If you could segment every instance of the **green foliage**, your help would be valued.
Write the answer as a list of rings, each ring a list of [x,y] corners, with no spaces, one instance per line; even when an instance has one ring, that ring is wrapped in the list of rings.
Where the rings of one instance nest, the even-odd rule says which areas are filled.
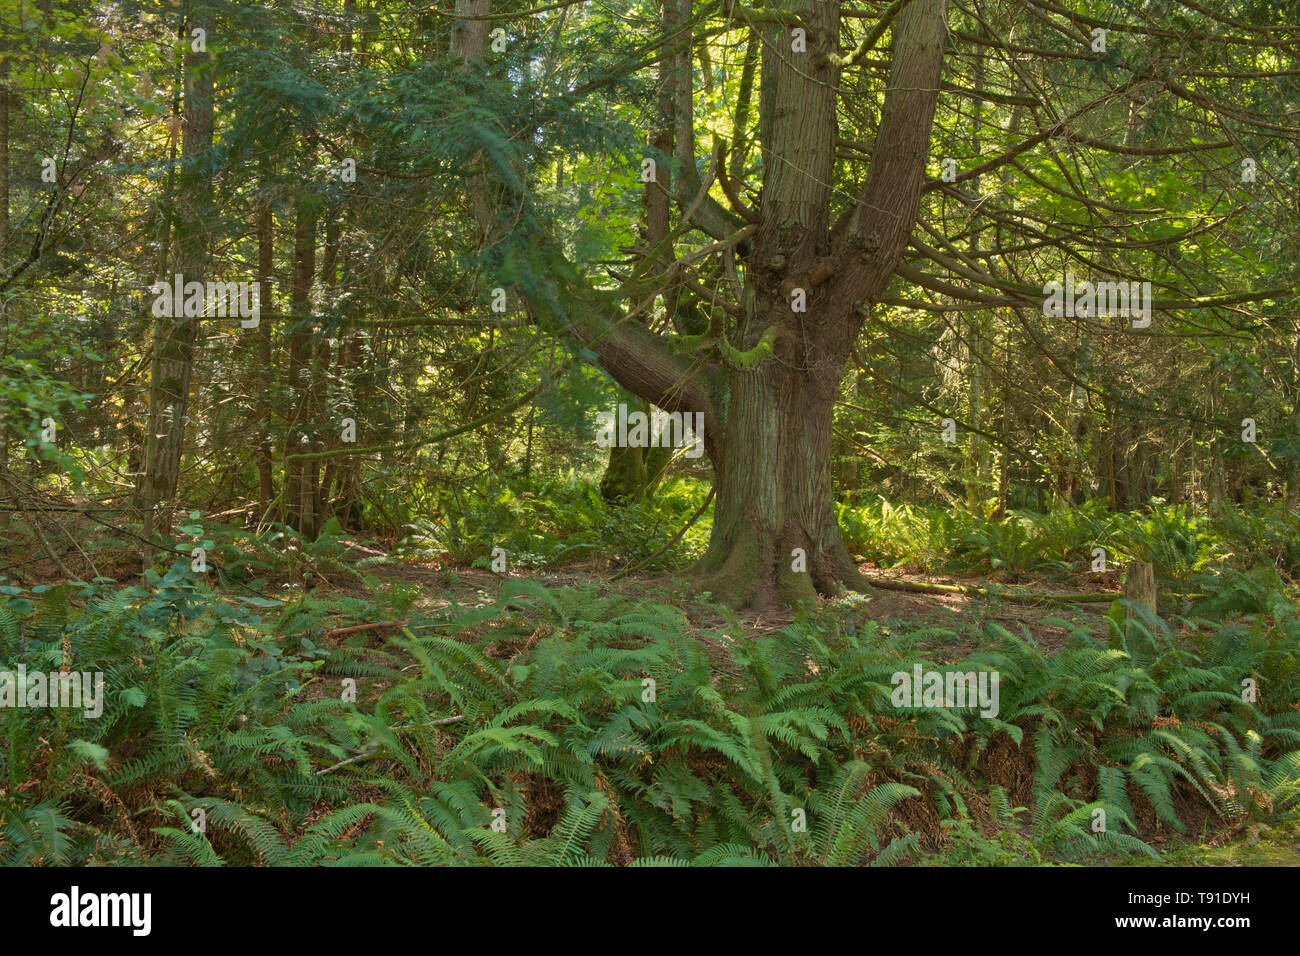
[[[618,508],[609,507],[593,484],[571,478],[542,483],[505,482],[466,494],[449,489],[433,511],[433,517],[415,519],[397,554],[425,560],[438,559],[457,564],[491,567],[493,548],[505,548],[510,568],[550,567],[599,559],[629,564],[648,558],[676,533],[697,509],[707,494],[702,482],[687,478],[674,479],[660,486],[652,500],[630,502]],[[705,515],[657,562],[679,567],[703,553],[712,522]]]
[[[52,708],[7,714],[0,760],[0,855],[6,863],[370,864],[409,865],[845,865],[937,862],[973,865],[1062,862],[1156,854],[1144,837],[1154,823],[1178,831],[1295,819],[1300,811],[1300,611],[1262,575],[1233,578],[1223,592],[1251,598],[1255,611],[1177,619],[1145,665],[1061,620],[1072,638],[1053,656],[991,622],[982,649],[951,668],[998,671],[1000,713],[985,719],[975,709],[895,708],[890,675],[926,660],[932,629],[887,634],[834,604],[805,613],[774,635],[746,638],[729,614],[715,627],[693,631],[680,608],[511,578],[490,603],[422,612],[407,601],[410,620],[381,647],[320,646],[319,635],[335,616],[372,616],[378,609],[356,599],[300,597],[273,608],[210,592],[182,563],[139,587],[68,586],[30,594],[11,587],[0,607],[0,658],[50,668],[68,653],[78,670],[102,670],[108,689],[102,718]],[[1031,780],[1014,810],[1003,779],[1008,758]],[[333,690],[350,673],[360,686],[355,705]],[[1247,675],[1260,687],[1253,704],[1240,693]]]
[[[46,368],[41,356],[42,351],[55,349],[53,343],[45,336],[29,335],[27,355],[0,356],[0,428],[12,429],[17,438],[16,444],[25,446],[32,457],[54,466],[66,479],[62,484],[69,488],[78,486],[84,481],[85,473],[78,459],[59,445],[59,431],[65,424],[65,412],[82,409],[93,396],[79,391],[58,376],[58,372]],[[57,353],[72,359],[95,360],[99,358],[76,343],[64,340],[59,343]],[[53,442],[45,440],[45,424],[52,420],[55,427]]]
[[[838,515],[847,546],[871,560],[890,566],[917,566],[933,570],[970,570],[1066,574],[1089,571],[1094,547],[1106,548],[1109,562],[1121,566],[1132,560],[1150,561],[1165,580],[1185,581],[1228,553],[1229,545],[1252,533],[1262,538],[1271,527],[1279,539],[1288,519],[1280,509],[1269,510],[1272,519],[1256,519],[1247,527],[1239,514],[1229,524],[1217,525],[1185,508],[1154,503],[1148,510],[1125,513],[1109,513],[1101,501],[1046,512],[1012,511],[1000,519],[942,506],[894,505],[882,498],[861,506],[838,505]],[[1271,547],[1259,543],[1258,550],[1278,550],[1280,542]]]
[[[6,831],[16,836],[0,847],[4,859],[79,864],[131,859],[158,848],[149,833],[151,815],[159,823],[170,814],[168,799],[191,809],[211,787],[227,786],[239,794],[238,818],[216,815],[216,828],[271,826],[256,819],[283,821],[306,812],[311,802],[332,789],[312,774],[312,753],[339,753],[354,736],[346,718],[350,708],[338,702],[294,700],[324,663],[310,652],[287,652],[276,639],[276,620],[264,620],[246,598],[219,598],[195,581],[183,559],[162,575],[151,574],[151,585],[112,590],[99,585],[50,589],[35,602],[19,594],[5,600],[0,656],[4,669],[56,670],[66,659],[76,671],[104,674],[103,714],[95,718],[80,710],[38,708],[6,713],[0,756],[0,805]]]

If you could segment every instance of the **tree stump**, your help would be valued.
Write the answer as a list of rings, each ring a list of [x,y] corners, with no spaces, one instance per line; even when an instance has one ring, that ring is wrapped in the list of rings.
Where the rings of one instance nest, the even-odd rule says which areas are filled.
[[[1127,569],[1124,582],[1124,595],[1129,604],[1125,609],[1125,640],[1130,656],[1136,659],[1140,656],[1145,659],[1154,658],[1155,650],[1154,632],[1150,634],[1156,612],[1157,596],[1153,565],[1149,562],[1133,561]],[[1133,626],[1135,617],[1143,622],[1141,628]],[[1150,619],[1141,614],[1139,608],[1150,611]]]

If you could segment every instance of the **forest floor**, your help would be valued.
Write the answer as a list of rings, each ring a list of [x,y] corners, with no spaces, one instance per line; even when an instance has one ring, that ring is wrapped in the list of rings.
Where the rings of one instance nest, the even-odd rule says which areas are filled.
[[[935,628],[953,632],[953,640],[935,649],[940,660],[963,658],[987,643],[984,627],[991,622],[1032,641],[1046,654],[1054,653],[1066,643],[1072,625],[1104,639],[1107,635],[1106,615],[1111,601],[1123,597],[1117,579],[1097,581],[1097,575],[1078,582],[1057,577],[946,575],[881,571],[868,564],[860,569],[875,588],[859,612],[882,627]],[[630,598],[680,606],[692,628],[711,628],[725,623],[717,611],[700,601],[689,580],[670,574],[645,574],[613,581],[610,570],[589,562],[538,572],[517,571],[511,576],[532,578],[547,587],[594,588]],[[417,606],[424,611],[435,611],[451,603],[471,606],[491,600],[508,577],[482,568],[449,568],[411,563],[394,563],[374,567],[368,571],[383,580],[395,580],[420,585],[425,591]],[[738,614],[745,635],[756,639],[772,635],[794,620],[790,611],[782,606]],[[991,585],[991,594],[961,593],[954,591],[907,591],[899,587],[983,589]],[[1069,601],[1075,596],[1090,598],[1076,604]],[[1096,599],[1102,592],[1110,595],[1106,601]],[[350,590],[355,586],[338,582]]]
[[[1069,578],[997,572],[989,574],[929,574],[914,570],[883,570],[866,563],[859,568],[875,591],[853,611],[855,618],[863,616],[884,628],[932,628],[951,631],[953,636],[934,652],[940,660],[959,659],[986,644],[985,626],[992,622],[1034,642],[1045,653],[1052,654],[1064,645],[1072,625],[1104,639],[1107,633],[1105,617],[1111,601],[1123,597],[1117,573]],[[396,582],[421,589],[416,608],[429,613],[453,603],[467,607],[494,601],[497,590],[511,577],[530,578],[548,587],[587,588],[632,599],[680,606],[691,628],[713,628],[725,623],[721,614],[704,600],[690,579],[680,574],[647,572],[619,579],[606,561],[594,560],[542,570],[515,570],[504,576],[483,568],[399,560],[372,546],[346,541],[349,562],[369,561],[363,572],[314,574],[314,587],[365,597],[368,589],[361,579],[362,573],[384,584]],[[34,557],[9,567],[15,583],[28,587],[67,580],[67,571],[89,577],[102,574],[127,584],[139,574],[139,559],[125,551],[97,555],[93,565],[74,550],[61,554],[62,566],[44,557],[32,541]],[[758,638],[774,634],[794,620],[790,610],[775,606],[738,614],[745,635]],[[296,588],[291,574],[273,574],[264,589],[283,594]]]
[[[995,624],[1034,643],[1048,656],[1063,648],[1073,627],[1105,640],[1109,633],[1106,616],[1112,602],[1123,596],[1117,575],[1076,577],[1013,575],[934,575],[880,570],[865,564],[860,570],[877,587],[866,601],[844,602],[843,612],[856,621],[869,620],[884,631],[931,629],[936,633],[922,644],[938,662],[958,661],[990,645],[985,626]],[[508,577],[528,577],[549,588],[595,589],[598,593],[679,607],[694,634],[710,646],[710,657],[720,672],[733,669],[728,643],[707,634],[727,625],[723,615],[702,600],[688,580],[671,574],[646,574],[612,581],[612,570],[598,563],[575,564],[561,568],[500,575],[483,568],[391,562],[367,570],[381,581],[418,586],[422,591],[412,610],[433,614],[453,604],[464,608],[491,603]],[[1182,837],[1155,836],[1165,855],[1164,865],[1207,866],[1300,866],[1300,826],[1225,828]],[[776,635],[794,619],[788,609],[775,609],[738,615],[744,638],[762,639]],[[1012,596],[947,591],[915,592],[898,588],[935,587],[1009,592]],[[361,597],[365,592],[356,578],[334,584]],[[1132,858],[1126,865],[1159,865],[1143,858]],[[1069,599],[1083,596],[1088,599],[1073,604]]]
[[[1122,594],[1118,574],[1062,576],[1002,573],[935,575],[912,570],[884,570],[864,563],[859,569],[875,586],[871,595],[822,601],[819,611],[863,629],[874,625],[882,633],[927,631],[919,645],[938,663],[956,662],[990,646],[989,625],[997,625],[1035,644],[1048,656],[1064,648],[1072,632],[1082,631],[1104,641],[1108,635],[1107,611]],[[465,609],[495,603],[499,590],[511,578],[529,578],[548,588],[569,588],[679,608],[689,631],[709,646],[709,657],[720,672],[734,669],[730,646],[738,639],[779,638],[780,631],[795,619],[787,608],[772,608],[731,616],[706,600],[689,578],[679,574],[648,573],[617,579],[613,568],[598,560],[545,569],[521,569],[504,576],[483,568],[395,560],[376,548],[343,541],[350,553],[326,574],[312,573],[310,589],[369,600],[377,589],[405,588],[412,599],[406,612],[429,616],[453,605]],[[1191,833],[1170,843],[1157,836],[1168,864],[1226,866],[1249,865],[1300,865],[1300,827],[1284,826]],[[327,647],[361,643],[363,658],[378,651],[389,631],[372,618],[332,615],[319,642]],[[286,598],[304,591],[302,580],[278,573],[254,583],[262,596]],[[100,562],[96,570],[126,584],[138,575],[138,563],[125,554]],[[25,561],[23,583],[56,582],[63,577],[54,562]],[[212,583],[220,589],[253,590],[242,584],[227,585],[214,575]],[[381,691],[383,680],[372,682],[371,694]]]

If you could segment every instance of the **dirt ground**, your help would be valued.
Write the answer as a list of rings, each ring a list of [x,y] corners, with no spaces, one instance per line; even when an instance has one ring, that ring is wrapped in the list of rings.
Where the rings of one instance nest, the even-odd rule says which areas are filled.
[[[1056,653],[1066,642],[1070,633],[1063,621],[1104,639],[1107,634],[1106,617],[1109,601],[1070,603],[950,593],[914,593],[893,589],[894,584],[942,585],[981,589],[989,580],[976,576],[937,576],[879,571],[867,565],[860,570],[876,586],[862,613],[885,628],[941,628],[954,632],[956,640],[944,645],[942,656],[958,658],[978,649],[986,624],[993,622],[1037,644],[1046,654]],[[612,593],[682,606],[694,627],[719,627],[724,619],[693,600],[689,581],[669,574],[644,574],[611,582],[612,572],[594,564],[577,564],[563,568],[533,572],[516,572],[514,576],[530,577],[548,587],[608,587]],[[369,571],[382,579],[420,584],[426,591],[418,606],[427,612],[448,605],[450,595],[462,606],[491,601],[507,577],[482,568],[445,568],[429,565],[395,563],[377,566]],[[739,614],[747,634],[762,637],[791,623],[792,613],[781,607]],[[1094,581],[1091,588],[1069,586],[1075,582],[1021,577],[1013,590],[1062,596],[1099,593]],[[1102,590],[1113,590],[1115,600],[1122,596],[1116,582],[1104,582]]]
[[[984,628],[992,622],[1035,642],[1046,654],[1058,651],[1070,636],[1064,621],[1104,639],[1109,600],[1080,603],[1031,600],[1025,593],[1059,596],[1105,591],[1121,597],[1118,580],[1094,577],[1078,581],[1016,576],[933,576],[915,572],[886,571],[864,564],[860,569],[875,591],[857,612],[884,628],[936,628],[954,632],[934,650],[940,658],[958,658],[988,643]],[[381,546],[344,542],[349,547],[345,561],[373,561],[363,572],[384,582],[399,581],[422,589],[416,606],[427,613],[454,602],[464,606],[491,602],[509,576],[528,576],[548,587],[596,588],[600,591],[682,607],[694,628],[720,627],[726,619],[702,602],[688,577],[648,572],[615,580],[616,569],[599,559],[546,570],[521,570],[503,576],[481,567],[456,567],[387,560]],[[125,583],[138,579],[139,558],[119,550],[97,555],[95,561],[70,549],[62,554],[63,568],[38,552],[8,569],[7,582],[27,586],[66,580],[65,569],[88,579],[98,573]],[[791,611],[779,606],[739,614],[745,635],[762,638],[791,623]],[[315,574],[314,586],[361,595],[366,590],[357,573]],[[1013,600],[988,595],[953,593],[914,593],[896,588],[910,585],[1015,590],[1020,596]],[[281,596],[294,585],[277,579],[272,586]]]

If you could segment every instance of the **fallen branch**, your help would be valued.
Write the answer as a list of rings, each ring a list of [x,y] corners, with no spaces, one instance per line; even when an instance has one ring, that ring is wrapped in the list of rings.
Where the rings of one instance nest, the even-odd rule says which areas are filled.
[[[1023,603],[1095,603],[1116,601],[1124,596],[1118,592],[1101,592],[1069,594],[988,589],[977,586],[927,584],[874,577],[864,575],[873,587],[912,593],[956,594],[966,596],[991,598]]]
[[[343,760],[329,767],[316,771],[315,775],[325,775],[343,767],[377,755],[384,749],[381,747],[372,749]],[[453,717],[440,718],[426,722],[421,726],[443,726],[461,722],[466,719],[464,715],[451,716]],[[408,724],[391,727],[391,730],[407,729],[413,725]]]
[[[626,567],[614,575],[610,580],[617,580],[644,567],[668,551],[699,519],[714,499],[716,488],[711,488],[709,493],[704,502],[683,527],[656,552],[641,562],[633,566]]]
[[[391,621],[371,623],[327,630],[321,635],[322,639],[343,636],[366,631],[388,628],[404,627],[409,622],[404,621]]]
[[[343,767],[376,755],[381,751],[377,748],[346,759],[339,762],[327,768],[317,771],[314,775],[325,775]]]

